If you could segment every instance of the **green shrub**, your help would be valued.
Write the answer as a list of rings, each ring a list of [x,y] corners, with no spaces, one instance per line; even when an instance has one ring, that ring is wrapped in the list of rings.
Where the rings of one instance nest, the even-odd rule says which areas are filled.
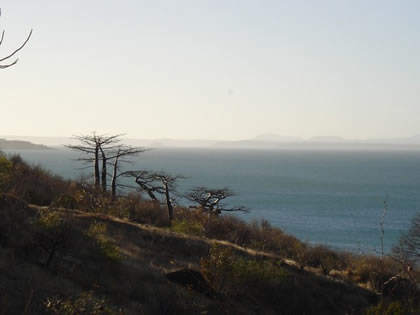
[[[200,260],[201,272],[205,278],[218,293],[225,294],[231,294],[233,287],[232,288],[233,280],[233,272],[234,258],[232,249],[228,247],[223,247],[219,245],[213,245],[210,249],[208,256]]]
[[[174,220],[172,223],[171,228],[174,232],[198,236],[204,236],[205,234],[204,227],[199,223],[195,222],[191,222],[183,220]]]
[[[239,295],[244,294],[252,290],[264,290],[272,287],[273,283],[283,282],[289,274],[280,266],[271,261],[260,261],[253,259],[246,259],[235,255],[231,247],[225,247],[216,244],[212,246],[207,257],[202,258],[200,262],[202,274],[210,284],[218,293],[226,295]]]
[[[105,255],[110,258],[118,261],[122,259],[123,256],[120,249],[113,240],[106,238],[107,226],[105,223],[94,223],[89,226],[88,232],[88,236],[94,239]]]

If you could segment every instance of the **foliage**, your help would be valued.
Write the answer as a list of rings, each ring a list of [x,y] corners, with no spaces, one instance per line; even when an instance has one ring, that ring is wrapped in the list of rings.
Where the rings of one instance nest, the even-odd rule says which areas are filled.
[[[200,224],[196,222],[190,222],[183,220],[174,220],[172,224],[171,228],[174,232],[198,236],[204,236],[205,230],[204,232],[204,227]]]
[[[4,156],[0,154],[0,191],[5,191],[5,187],[7,184],[9,180],[9,177],[11,173],[12,167],[12,163]]]
[[[399,242],[393,249],[393,253],[396,259],[403,263],[407,269],[409,267],[413,267],[420,263],[420,214],[419,214],[413,218],[411,225],[407,233],[403,234]]]
[[[336,252],[323,245],[312,247],[308,247],[304,253],[303,257],[301,261],[304,265],[311,267],[317,268],[321,268],[324,275],[328,275],[331,271],[335,269],[337,270],[342,269],[345,262],[341,259],[340,255]]]
[[[13,194],[29,203],[40,205],[49,205],[62,194],[68,191],[70,181],[63,180],[60,176],[55,175],[39,166],[30,165],[24,161],[22,159],[19,155],[14,155],[7,158],[0,155],[0,188],[2,192]]]
[[[113,259],[117,260],[121,260],[123,256],[119,248],[114,241],[106,237],[107,227],[106,223],[94,223],[90,225],[87,233],[89,237],[93,238],[106,256]]]
[[[233,252],[231,248],[223,247],[219,245],[215,245],[211,247],[208,256],[200,260],[201,270],[202,274],[211,285],[218,293],[225,294],[231,294],[232,287],[235,287],[232,282],[233,278],[233,271],[234,259]]]
[[[376,256],[361,255],[359,256],[355,256],[351,261],[351,279],[355,282],[363,283],[367,283],[369,286],[371,288],[377,292],[382,292],[384,283],[388,280],[395,275],[399,273],[400,268],[398,264],[391,259],[386,257],[381,258]]]
[[[27,248],[32,246],[33,230],[31,223],[33,215],[29,210],[25,202],[13,195],[0,193],[0,247],[8,247],[12,248],[16,251],[20,251],[20,249]]]
[[[45,301],[45,306],[47,313],[55,314],[70,315],[84,314],[99,315],[112,315],[123,314],[121,310],[116,310],[112,307],[107,305],[106,299],[96,297],[93,291],[88,292],[82,292],[79,297],[75,298],[61,298],[57,296],[52,298],[48,298],[46,302]]]
[[[72,226],[69,215],[65,215],[46,209],[48,210],[40,210],[39,214],[39,218],[37,222],[38,228],[34,236],[36,242],[48,255],[45,263],[46,267],[49,267],[52,261],[58,254],[63,255],[67,249],[71,246],[72,240]]]
[[[278,265],[270,261],[261,261],[246,259],[236,256],[233,252],[232,248],[228,247],[224,247],[216,244],[211,247],[208,256],[201,259],[200,263],[201,267],[201,271],[207,280],[218,293],[228,295],[235,295],[247,293],[251,289],[255,289],[266,286],[268,282],[282,280],[286,278],[288,273]]]

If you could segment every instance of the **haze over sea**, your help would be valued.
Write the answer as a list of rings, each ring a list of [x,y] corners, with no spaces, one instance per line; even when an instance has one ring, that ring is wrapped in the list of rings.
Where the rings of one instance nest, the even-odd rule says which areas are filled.
[[[248,221],[265,217],[272,225],[279,227],[305,241],[312,243],[323,243],[335,248],[357,251],[372,252],[380,249],[380,223],[384,210],[384,201],[388,200],[384,224],[385,231],[384,238],[385,249],[389,250],[398,239],[401,233],[407,230],[414,215],[420,212],[420,152],[307,151],[229,150],[191,149],[174,149],[162,148],[149,151],[142,154],[136,159],[134,165],[126,165],[127,169],[164,170],[173,174],[181,174],[189,177],[179,183],[179,190],[183,192],[194,186],[201,185],[212,187],[221,187],[228,186],[239,195],[231,199],[232,204],[244,205],[250,209],[249,213],[234,214]],[[80,171],[81,164],[73,159],[79,155],[67,150],[57,149],[38,151],[19,151],[23,158],[31,162],[39,164],[64,177],[75,178],[83,172],[87,173],[91,170]]]

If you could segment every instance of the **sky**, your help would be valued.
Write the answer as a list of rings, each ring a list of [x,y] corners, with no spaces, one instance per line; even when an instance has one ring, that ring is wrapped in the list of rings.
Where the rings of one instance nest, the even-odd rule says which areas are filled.
[[[30,42],[19,55],[19,64],[6,70],[0,70],[0,135],[67,136],[95,131],[99,133],[124,133],[131,138],[157,138],[230,140],[249,139],[264,133],[303,137],[322,136],[337,136],[362,139],[412,136],[420,133],[420,2],[416,0],[288,1],[274,0],[147,0],[79,0],[67,1],[45,0],[2,0],[0,28],[6,30],[4,43],[0,48],[1,57],[23,42],[32,27],[34,32]]]

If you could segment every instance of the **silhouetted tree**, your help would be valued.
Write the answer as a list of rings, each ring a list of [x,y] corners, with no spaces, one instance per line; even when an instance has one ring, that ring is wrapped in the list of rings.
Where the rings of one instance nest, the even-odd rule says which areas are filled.
[[[94,171],[94,183],[97,188],[99,188],[102,180],[102,187],[104,191],[106,191],[107,185],[107,163],[108,159],[106,155],[106,151],[112,150],[116,148],[120,145],[120,139],[119,139],[122,135],[120,134],[108,136],[109,135],[97,135],[95,132],[91,135],[85,135],[75,136],[74,139],[78,140],[80,144],[76,145],[65,145],[70,149],[87,154],[90,157],[77,159],[86,163],[93,163]],[[102,159],[102,173],[100,176],[100,159]]]
[[[31,38],[33,30],[31,30],[28,35],[26,39],[21,46],[20,46],[12,52],[7,55],[3,57],[0,57],[0,69],[5,69],[14,65],[18,62],[19,58],[14,60],[12,58],[21,50],[22,50],[29,40]],[[5,31],[4,29],[1,33],[0,40],[0,47],[3,43],[3,41],[5,37]],[[1,8],[0,10],[0,18],[1,16]]]
[[[111,152],[111,156],[109,158],[112,162],[113,171],[112,175],[111,184],[111,193],[114,198],[116,196],[117,182],[118,178],[124,175],[124,173],[120,172],[120,167],[121,163],[125,163],[130,162],[124,158],[135,156],[148,150],[148,149],[140,147],[133,147],[129,146],[119,145],[116,149]]]
[[[231,212],[240,211],[245,212],[249,212],[246,208],[242,206],[229,207],[223,204],[223,200],[224,200],[235,195],[228,187],[214,189],[202,186],[194,187],[185,197],[189,200],[194,202],[198,204],[202,211],[211,214],[219,215],[222,211]]]
[[[420,263],[420,213],[412,220],[411,226],[407,233],[403,234],[398,244],[393,249],[393,254],[406,264],[406,268],[411,268]]]
[[[125,172],[126,176],[134,177],[136,182],[139,186],[140,191],[146,192],[152,200],[157,200],[156,194],[163,195],[168,210],[169,224],[170,225],[174,215],[173,196],[177,194],[176,191],[176,184],[177,180],[186,178],[182,176],[174,176],[166,173],[162,171],[158,172],[140,171]]]

